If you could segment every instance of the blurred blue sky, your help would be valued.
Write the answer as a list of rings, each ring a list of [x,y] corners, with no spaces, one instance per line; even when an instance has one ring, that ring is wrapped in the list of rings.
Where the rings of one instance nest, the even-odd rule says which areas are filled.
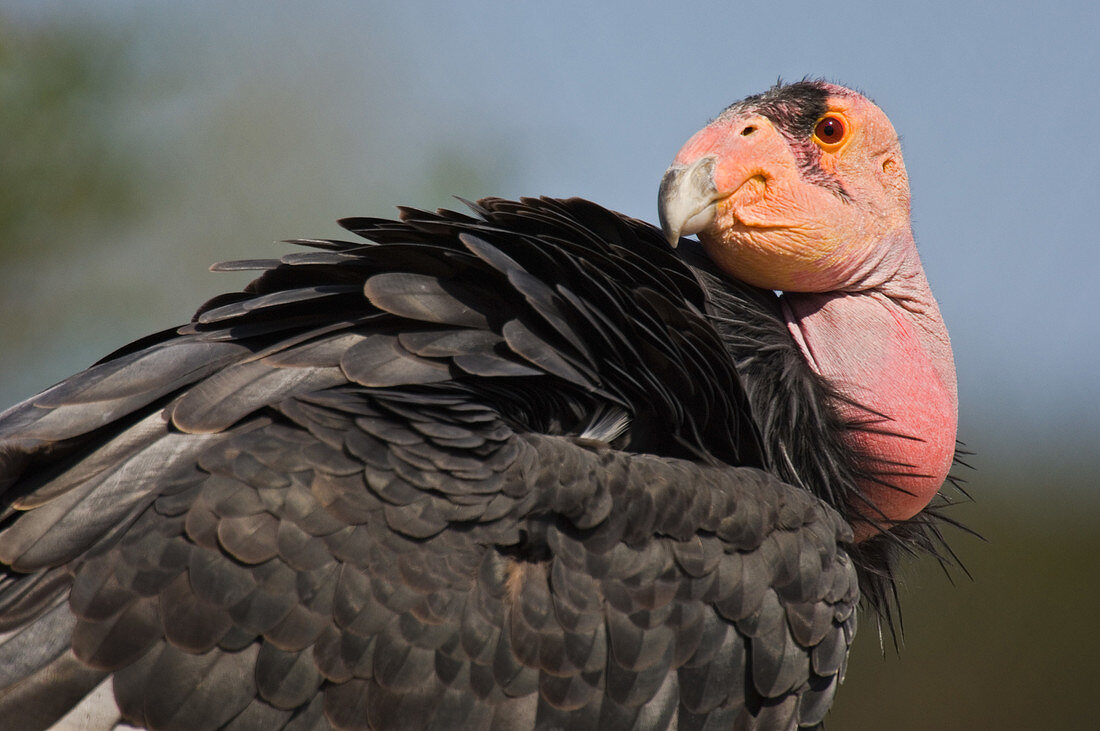
[[[10,300],[43,314],[51,334],[0,356],[0,393],[9,404],[141,334],[183,321],[203,298],[240,282],[202,271],[211,260],[272,255],[272,239],[339,235],[332,221],[339,216],[386,213],[394,205],[451,205],[426,179],[450,174],[454,193],[464,196],[577,195],[652,221],[659,176],[683,141],[728,103],[784,79],[818,76],[862,89],[883,107],[901,133],[913,191],[915,229],[925,264],[952,334],[960,376],[962,435],[987,459],[1006,458],[1037,442],[1051,447],[1047,459],[1089,459],[1100,438],[1100,342],[1095,303],[1100,261],[1096,216],[1100,169],[1096,127],[1100,110],[1100,3],[860,2],[739,3],[731,2],[235,2],[0,2],[0,12],[15,24],[123,29],[127,57],[139,74],[172,82],[137,96],[122,123],[170,183],[175,205],[130,230],[86,231],[88,244],[80,253],[0,275]]]

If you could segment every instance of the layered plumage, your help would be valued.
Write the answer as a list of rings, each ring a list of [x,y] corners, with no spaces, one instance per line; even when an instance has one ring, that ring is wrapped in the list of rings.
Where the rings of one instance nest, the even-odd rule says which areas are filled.
[[[895,547],[932,547],[939,534],[925,513],[861,544],[852,543],[852,500],[866,471],[843,437],[847,429],[832,389],[803,359],[774,293],[729,279],[687,241],[673,253],[658,229],[582,200],[543,199],[471,203],[472,215],[403,209],[401,220],[347,219],[343,226],[370,241],[302,241],[311,251],[220,267],[263,271],[247,290],[207,302],[188,326],[146,338],[0,416],[0,561],[0,715],[7,728],[47,728],[87,695],[116,702],[123,722],[154,728],[763,728],[820,724],[842,677],[861,591],[882,607]]]

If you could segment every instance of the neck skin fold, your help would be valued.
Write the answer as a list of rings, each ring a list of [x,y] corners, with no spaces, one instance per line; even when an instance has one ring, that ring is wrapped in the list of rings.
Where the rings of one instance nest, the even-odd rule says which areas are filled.
[[[842,416],[852,425],[845,438],[863,458],[863,468],[872,477],[859,486],[873,506],[851,503],[852,510],[883,526],[912,517],[925,507],[945,480],[954,456],[957,421],[957,381],[948,333],[925,276],[910,232],[901,240],[877,249],[885,254],[861,263],[841,291],[818,293],[784,293],[781,300],[788,327],[812,368],[832,385],[843,398],[837,405]],[[879,532],[872,525],[855,521],[857,541]]]

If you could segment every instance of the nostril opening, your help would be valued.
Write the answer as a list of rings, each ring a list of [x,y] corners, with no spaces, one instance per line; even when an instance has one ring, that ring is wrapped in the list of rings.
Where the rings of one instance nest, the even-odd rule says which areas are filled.
[[[741,133],[742,136],[748,136],[752,134],[756,131],[756,127],[751,125],[744,128]]]

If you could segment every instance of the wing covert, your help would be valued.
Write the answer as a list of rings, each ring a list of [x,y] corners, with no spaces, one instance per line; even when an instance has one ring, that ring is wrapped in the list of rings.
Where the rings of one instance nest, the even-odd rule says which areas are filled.
[[[818,723],[843,672],[858,596],[853,568],[838,544],[851,539],[847,525],[818,499],[763,472],[759,439],[733,364],[704,316],[705,300],[693,275],[666,251],[660,233],[580,202],[480,203],[481,218],[414,212],[408,222],[349,221],[381,247],[325,241],[326,250],[251,264],[266,270],[244,295],[215,299],[181,332],[120,354],[4,414],[0,426],[5,511],[0,532],[0,616],[11,633],[0,645],[0,682],[0,714],[32,706],[28,727],[44,727],[106,680],[126,722],[155,728],[458,727],[666,727],[740,724],[765,728]],[[52,638],[28,655],[24,647],[39,636]]]

